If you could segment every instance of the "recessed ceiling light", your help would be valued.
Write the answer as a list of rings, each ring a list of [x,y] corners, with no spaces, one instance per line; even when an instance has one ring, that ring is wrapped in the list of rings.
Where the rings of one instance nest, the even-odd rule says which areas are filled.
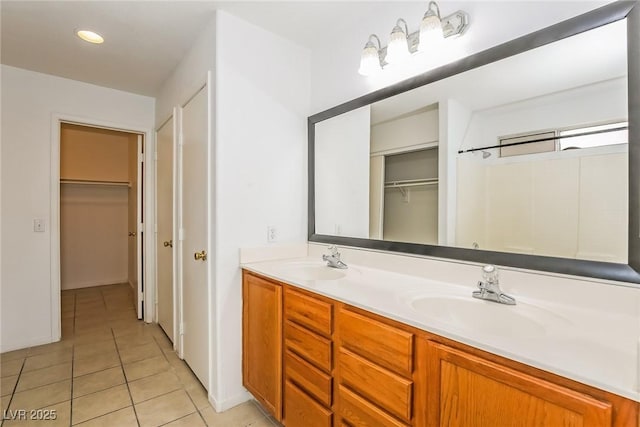
[[[88,30],[77,30],[76,35],[83,40],[89,42],[89,43],[100,44],[104,42],[104,38],[100,35],[92,31]]]

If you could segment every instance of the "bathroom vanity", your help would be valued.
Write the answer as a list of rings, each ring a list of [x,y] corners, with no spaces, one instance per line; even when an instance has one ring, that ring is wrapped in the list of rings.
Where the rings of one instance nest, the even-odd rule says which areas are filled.
[[[459,426],[490,427],[510,425],[581,426],[637,426],[640,406],[637,401],[560,375],[562,363],[548,369],[540,369],[503,356],[527,351],[528,341],[549,349],[540,348],[539,367],[553,362],[555,346],[560,345],[551,332],[562,322],[576,322],[565,314],[540,320],[538,331],[532,318],[518,314],[533,310],[531,301],[520,301],[509,314],[499,314],[504,307],[499,304],[472,299],[469,286],[463,290],[409,276],[356,266],[343,271],[329,268],[315,259],[300,259],[245,264],[243,274],[243,367],[244,385],[277,420],[290,427],[363,426]],[[463,314],[486,308],[475,325],[465,319],[447,320],[440,323],[423,310],[456,309],[450,304],[463,304]],[[483,350],[501,341],[512,343],[494,352]],[[629,397],[633,396],[633,375],[629,372]],[[493,328],[483,334],[474,328]],[[465,331],[477,341],[467,340]],[[581,376],[577,366],[573,376]],[[486,314],[495,311],[497,318]]]

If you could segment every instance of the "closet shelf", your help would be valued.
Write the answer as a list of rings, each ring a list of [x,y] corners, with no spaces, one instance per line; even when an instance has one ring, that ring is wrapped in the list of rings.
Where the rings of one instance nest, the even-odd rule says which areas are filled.
[[[384,182],[384,188],[399,188],[419,186],[432,185],[438,185],[438,178],[432,178],[430,179],[424,179],[404,180]]]
[[[130,182],[116,181],[111,181],[89,180],[81,180],[63,179],[59,181],[61,185],[65,184],[80,185],[85,185],[106,186],[131,187]]]

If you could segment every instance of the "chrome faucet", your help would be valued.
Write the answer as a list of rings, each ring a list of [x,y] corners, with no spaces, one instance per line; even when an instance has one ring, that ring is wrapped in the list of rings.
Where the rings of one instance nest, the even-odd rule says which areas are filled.
[[[340,254],[336,246],[334,244],[328,248],[332,255],[322,255],[323,260],[327,262],[327,266],[329,267],[341,269],[347,269],[348,267],[340,258]]]
[[[516,300],[512,297],[502,292],[499,285],[498,270],[494,265],[487,265],[482,268],[482,274],[483,280],[478,282],[478,286],[479,290],[473,291],[472,296],[475,298],[496,302],[501,304],[516,305]]]

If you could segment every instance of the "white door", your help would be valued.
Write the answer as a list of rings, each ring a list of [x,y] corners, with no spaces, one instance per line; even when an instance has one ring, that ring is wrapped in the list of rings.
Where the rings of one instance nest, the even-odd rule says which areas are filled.
[[[183,258],[182,305],[183,357],[203,385],[208,389],[208,364],[209,360],[208,345],[209,341],[208,322],[208,262],[206,251],[208,247],[208,186],[207,182],[208,134],[208,110],[207,87],[198,92],[182,109],[182,171],[183,175],[182,186],[182,227],[183,240],[182,244]]]
[[[144,288],[143,265],[144,261],[143,256],[144,239],[142,221],[143,215],[142,208],[143,210],[142,200],[144,196],[143,191],[143,139],[142,135],[137,135],[136,142],[130,143],[129,152],[129,163],[128,167],[130,180],[128,229],[129,241],[128,249],[129,253],[128,272],[129,280],[134,295],[136,312],[138,319],[143,319],[143,292]]]
[[[157,316],[159,324],[173,343],[174,341],[174,282],[173,278],[174,264],[174,217],[173,213],[174,187],[174,144],[173,135],[174,121],[172,117],[156,133],[157,155],[156,171],[157,177],[156,207],[157,217],[157,236],[156,240],[157,266]]]

